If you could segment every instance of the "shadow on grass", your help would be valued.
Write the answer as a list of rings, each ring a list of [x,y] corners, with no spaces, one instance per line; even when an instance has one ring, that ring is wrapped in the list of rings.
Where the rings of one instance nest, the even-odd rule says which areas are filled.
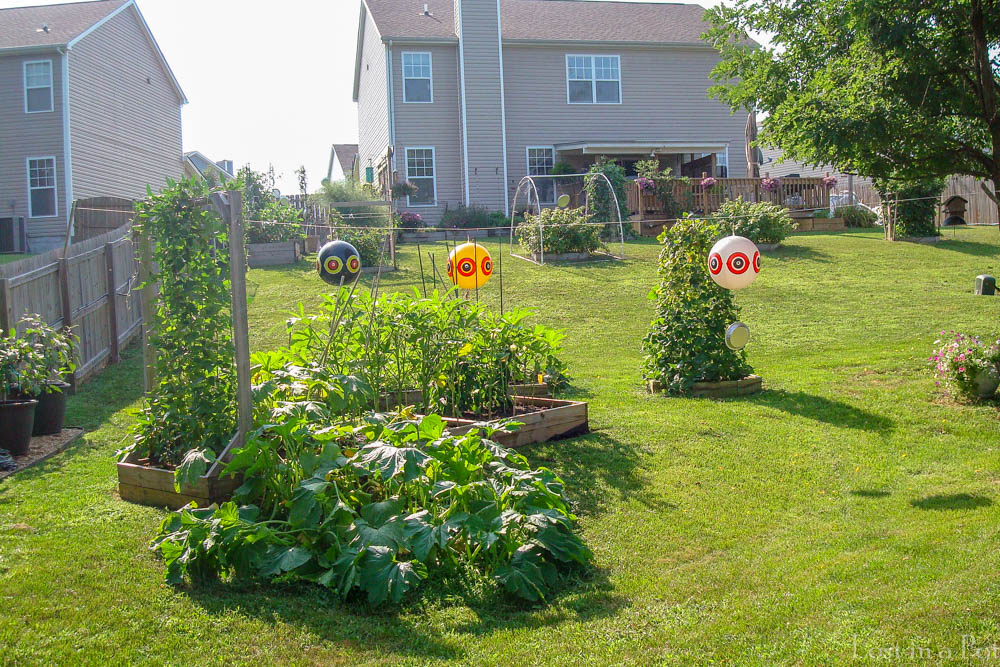
[[[990,506],[994,503],[988,498],[983,496],[964,493],[957,494],[941,494],[910,501],[911,506],[925,510],[966,510]]]
[[[755,403],[777,409],[792,414],[837,426],[862,430],[880,432],[891,431],[894,427],[894,422],[887,417],[866,411],[843,402],[805,393],[782,390],[768,390],[748,398]]]
[[[610,503],[624,498],[638,502],[651,509],[666,511],[677,509],[676,505],[662,500],[650,492],[651,487],[642,476],[640,466],[643,453],[636,446],[618,440],[603,433],[593,432],[579,437],[534,445],[519,451],[528,457],[532,467],[545,466],[557,473],[566,483],[568,494],[579,514],[599,514]]]
[[[945,250],[949,250],[977,257],[986,257],[995,258],[1000,249],[999,245],[986,243],[953,239],[948,237],[946,232],[941,241],[937,244],[937,248]]]
[[[806,260],[824,263],[830,263],[832,259],[830,255],[811,247],[792,245],[792,246],[782,244],[777,250],[761,252],[768,261],[775,260],[779,261],[794,260]]]
[[[858,489],[850,491],[851,495],[867,498],[882,498],[890,496],[890,492],[882,490],[862,489]]]
[[[630,604],[625,597],[614,594],[604,572],[595,570],[566,584],[545,603],[532,603],[514,598],[480,577],[469,580],[453,575],[448,578],[431,577],[399,605],[371,606],[362,594],[354,592],[344,602],[334,593],[316,585],[306,583],[265,585],[215,582],[199,586],[186,585],[176,589],[214,616],[245,615],[273,625],[280,623],[303,628],[320,639],[350,649],[358,661],[365,653],[385,659],[389,652],[428,660],[439,659],[461,660],[467,656],[461,644],[461,635],[486,636],[492,633],[529,628],[557,627],[567,622],[586,622],[616,615]],[[449,623],[439,625],[426,622],[428,613],[436,609],[448,610]]]

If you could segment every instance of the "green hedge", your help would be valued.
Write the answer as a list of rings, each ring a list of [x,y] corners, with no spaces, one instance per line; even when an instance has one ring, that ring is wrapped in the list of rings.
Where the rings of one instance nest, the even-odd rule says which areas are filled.
[[[754,203],[747,202],[740,198],[725,201],[711,218],[726,230],[749,239],[755,243],[780,243],[794,229],[795,224],[785,207],[766,202]]]

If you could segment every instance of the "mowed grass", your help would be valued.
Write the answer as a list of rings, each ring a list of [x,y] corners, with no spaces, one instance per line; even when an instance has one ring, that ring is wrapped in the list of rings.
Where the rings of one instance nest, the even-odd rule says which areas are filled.
[[[591,435],[523,449],[535,465],[547,465],[562,475],[576,504],[583,535],[595,554],[594,575],[568,586],[547,605],[529,605],[478,590],[465,597],[432,596],[374,611],[362,601],[343,602],[311,585],[170,587],[162,583],[163,564],[146,548],[165,512],[119,501],[112,453],[126,441],[141,382],[136,349],[71,399],[69,423],[87,426],[87,440],[49,462],[0,483],[0,661],[16,664],[419,664],[451,661],[464,664],[827,664],[937,661],[974,662],[1000,640],[1000,467],[997,405],[955,405],[935,386],[925,359],[942,328],[989,334],[1000,329],[1000,299],[971,295],[975,275],[1000,271],[1000,235],[994,228],[951,231],[938,247],[883,242],[878,232],[797,235],[764,257],[761,278],[736,298],[753,335],[748,354],[767,391],[754,397],[720,401],[652,397],[642,390],[640,342],[650,321],[658,246],[645,240],[628,243],[628,260],[539,267],[501,254],[505,308],[529,307],[540,322],[567,329],[566,357],[574,377],[570,395],[590,401]],[[312,308],[324,287],[306,262],[298,266],[250,272],[252,347],[260,350],[282,343],[284,319],[298,301]],[[415,245],[400,246],[400,271],[383,277],[382,290],[421,288]],[[500,273],[478,296],[498,306]],[[425,272],[431,251],[442,269],[444,245],[422,246]]]

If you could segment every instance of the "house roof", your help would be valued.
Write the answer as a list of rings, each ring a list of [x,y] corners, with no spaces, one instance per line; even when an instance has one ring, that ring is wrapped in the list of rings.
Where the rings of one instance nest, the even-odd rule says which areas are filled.
[[[97,0],[90,2],[85,2],[0,9],[0,49],[20,49],[34,47],[54,47],[65,46],[99,22],[129,2],[129,0]]]
[[[81,2],[0,9],[0,54],[8,53],[27,52],[60,48],[71,49],[79,41],[119,13],[132,7],[151,46],[158,56],[171,83],[184,104],[188,101],[175,76],[134,0],[94,0],[87,2]]]
[[[221,175],[232,181],[236,176],[198,151],[189,151],[184,153],[184,160],[189,163],[197,173],[204,177],[209,172],[213,172]]]
[[[358,144],[332,144],[331,151],[330,162],[328,168],[327,179],[332,178],[334,159],[339,163],[344,174],[349,174],[353,171],[353,166],[359,150]]]
[[[503,40],[616,42],[670,44],[707,44],[700,38],[709,26],[703,20],[705,9],[695,4],[605,1],[561,0],[500,0]],[[455,39],[454,0],[366,0],[382,39]],[[424,4],[428,5],[429,15],[423,13]]]

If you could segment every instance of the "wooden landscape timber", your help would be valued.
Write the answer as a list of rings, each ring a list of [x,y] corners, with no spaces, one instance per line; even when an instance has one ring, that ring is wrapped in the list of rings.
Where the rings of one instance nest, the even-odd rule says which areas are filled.
[[[305,240],[300,239],[288,241],[267,243],[246,243],[248,265],[253,268],[294,264],[298,262],[305,253]]]
[[[699,398],[711,398],[715,399],[749,395],[762,392],[762,378],[757,375],[752,375],[739,380],[708,382],[695,382],[688,393],[684,396]],[[652,393],[659,393],[663,391],[663,386],[659,380],[647,380],[648,390]]]

